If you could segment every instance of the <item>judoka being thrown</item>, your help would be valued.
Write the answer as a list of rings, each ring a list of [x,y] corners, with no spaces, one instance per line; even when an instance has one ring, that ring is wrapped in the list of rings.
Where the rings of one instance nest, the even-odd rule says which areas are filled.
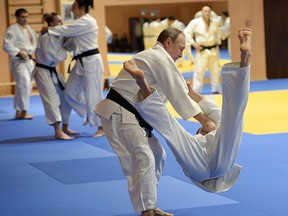
[[[222,192],[231,188],[239,176],[242,167],[235,163],[238,153],[242,137],[243,129],[243,116],[248,99],[250,78],[250,63],[249,63],[251,52],[251,29],[245,28],[241,28],[238,32],[238,36],[240,44],[241,61],[225,64],[222,69],[223,98],[222,107],[222,112],[216,104],[193,90],[190,84],[187,84],[189,91],[188,95],[198,104],[206,116],[213,120],[217,124],[217,128],[213,131],[208,133],[200,127],[198,135],[193,135],[186,131],[169,112],[165,105],[161,100],[156,90],[148,86],[145,77],[144,72],[137,67],[136,63],[132,60],[123,62],[124,68],[136,81],[140,89],[134,99],[138,111],[145,120],[166,139],[167,144],[172,151],[185,174],[198,186],[205,190],[212,192]]]

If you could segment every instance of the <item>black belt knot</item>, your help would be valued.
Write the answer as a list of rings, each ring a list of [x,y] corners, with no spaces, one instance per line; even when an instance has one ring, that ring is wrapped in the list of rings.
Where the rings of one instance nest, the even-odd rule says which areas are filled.
[[[206,49],[211,50],[213,48],[215,48],[219,45],[205,46],[201,45],[202,49],[201,48],[200,52]]]
[[[70,73],[70,65],[73,60],[75,60],[79,59],[80,62],[82,67],[84,67],[83,65],[82,58],[85,57],[97,54],[99,54],[99,49],[97,48],[94,49],[82,52],[83,53],[79,54],[78,55],[73,57],[69,65],[68,69],[68,73]]]
[[[42,68],[46,69],[50,71],[50,74],[53,82],[53,78],[52,73],[54,73],[57,79],[59,86],[62,91],[65,89],[64,86],[59,78],[58,74],[56,70],[56,67],[53,67],[41,64],[36,62],[36,66]]]
[[[136,118],[138,119],[139,123],[140,126],[145,128],[147,129],[149,133],[148,132],[148,137],[151,137],[151,133],[153,129],[142,117],[136,109],[123,97],[115,90],[111,88],[108,93],[106,97],[106,98],[111,100],[120,105],[135,115]]]

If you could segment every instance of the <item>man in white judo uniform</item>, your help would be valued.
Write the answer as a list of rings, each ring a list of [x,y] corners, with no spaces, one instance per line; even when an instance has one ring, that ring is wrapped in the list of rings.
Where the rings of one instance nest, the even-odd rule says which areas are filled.
[[[202,92],[204,81],[204,76],[207,69],[208,69],[210,73],[211,87],[213,93],[218,93],[222,90],[220,89],[219,70],[219,47],[217,46],[221,44],[221,33],[219,27],[219,22],[218,22],[211,18],[211,8],[208,6],[204,6],[201,11],[202,16],[196,19],[191,20],[187,26],[184,31],[186,38],[187,45],[192,45],[195,49],[195,70],[193,74],[193,89],[198,92]]]
[[[95,112],[100,116],[104,131],[109,142],[118,156],[124,173],[128,181],[128,188],[130,197],[135,211],[142,212],[142,216],[164,215],[169,216],[169,213],[159,213],[160,209],[157,206],[157,186],[161,175],[166,154],[158,139],[152,134],[150,126],[145,123],[135,111],[133,98],[139,88],[135,81],[128,72],[122,69],[112,83],[107,98],[96,105]],[[188,95],[188,89],[185,80],[175,65],[175,61],[182,57],[182,53],[186,46],[184,33],[178,29],[170,27],[162,31],[158,37],[156,45],[152,48],[143,51],[137,54],[133,58],[139,68],[145,71],[149,85],[157,89],[163,101],[167,102],[168,100],[183,119],[188,119],[193,117],[199,121],[207,131],[211,131],[216,127],[215,123],[201,112],[199,108]]]
[[[37,41],[37,36],[35,32],[28,24],[28,17],[29,15],[27,10],[23,8],[18,8],[15,13],[16,19],[16,23],[10,26],[7,30],[4,37],[3,47],[4,51],[10,55],[10,66],[14,79],[16,83],[15,87],[14,102],[14,107],[16,111],[15,119],[31,119],[33,118],[28,112],[30,100],[30,94],[32,90],[32,82],[31,77],[34,66],[33,60],[31,58],[34,53],[36,49]]]
[[[222,70],[223,82],[223,93],[222,114],[220,109],[214,102],[207,99],[200,94],[192,90],[192,86],[188,84],[189,91],[189,95],[193,100],[197,102],[205,114],[217,123],[217,129],[209,133],[201,128],[197,135],[192,135],[184,129],[170,113],[155,89],[149,87],[143,71],[139,69],[133,60],[124,62],[124,67],[135,79],[140,88],[139,92],[134,99],[136,107],[139,112],[144,119],[165,138],[169,147],[172,151],[185,174],[198,186],[205,190],[212,192],[220,192],[225,191],[231,188],[237,179],[240,173],[241,167],[235,163],[238,153],[242,137],[243,129],[243,117],[248,98],[250,82],[250,66],[249,61],[251,53],[251,30],[247,28],[241,28],[238,33],[240,43],[241,59],[241,63],[235,62],[225,64]]]
[[[55,131],[55,138],[63,140],[70,140],[74,138],[70,135],[76,135],[79,134],[69,129],[68,125],[72,108],[68,103],[64,97],[65,81],[61,74],[56,71],[56,67],[58,63],[66,59],[67,55],[67,50],[63,48],[64,38],[56,36],[51,35],[46,32],[46,33],[39,36],[38,39],[36,53],[36,66],[33,73],[37,86],[44,108],[46,117],[48,124],[53,126]],[[61,17],[56,13],[47,13],[43,15],[43,19],[47,22],[48,26],[54,26],[63,25],[63,21]],[[62,128],[59,126],[62,121]]]

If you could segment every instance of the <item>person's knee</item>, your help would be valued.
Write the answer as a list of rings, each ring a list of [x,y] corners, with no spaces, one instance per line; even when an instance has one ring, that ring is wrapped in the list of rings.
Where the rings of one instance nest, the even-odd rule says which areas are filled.
[[[146,171],[151,169],[155,170],[155,159],[151,150],[152,149],[147,148],[139,147],[138,148],[134,150],[134,154],[136,161],[137,164],[136,164],[139,168],[141,172],[146,172]]]

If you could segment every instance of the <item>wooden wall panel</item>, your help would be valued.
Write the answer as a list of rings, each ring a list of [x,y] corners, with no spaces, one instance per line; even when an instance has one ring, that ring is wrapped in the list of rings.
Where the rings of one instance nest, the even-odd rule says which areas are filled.
[[[288,78],[288,66],[287,62],[288,54],[288,15],[287,11],[288,5],[288,0],[264,0],[265,27],[265,35],[266,55],[267,79],[282,78]]]

